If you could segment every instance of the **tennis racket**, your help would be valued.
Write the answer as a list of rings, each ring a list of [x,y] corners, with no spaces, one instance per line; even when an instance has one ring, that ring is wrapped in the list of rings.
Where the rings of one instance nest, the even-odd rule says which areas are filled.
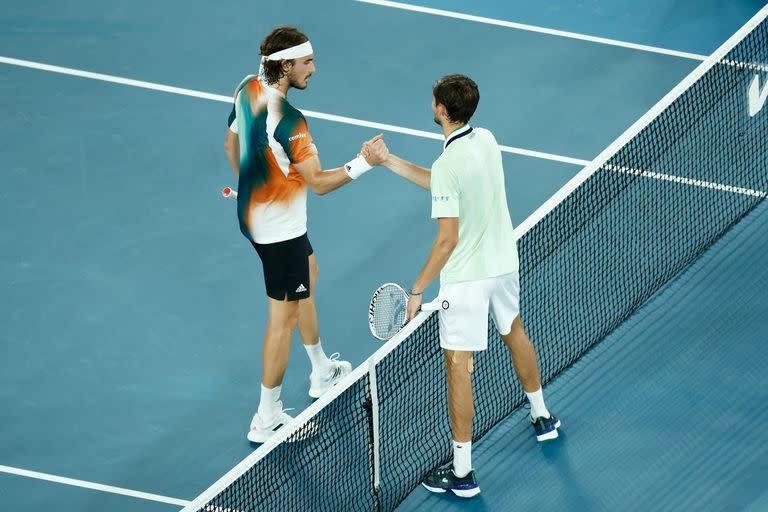
[[[372,335],[379,340],[385,341],[397,334],[407,322],[407,306],[409,295],[402,287],[394,283],[387,283],[380,286],[374,293],[371,300],[369,310],[369,325]],[[442,309],[447,310],[450,302],[438,299],[420,306],[420,311],[434,311]]]
[[[238,199],[238,194],[236,190],[234,190],[229,187],[225,187],[222,191],[222,196],[226,198]]]

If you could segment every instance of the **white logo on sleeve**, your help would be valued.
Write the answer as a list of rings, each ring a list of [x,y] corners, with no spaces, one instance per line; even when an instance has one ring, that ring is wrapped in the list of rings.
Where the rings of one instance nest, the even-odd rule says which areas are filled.
[[[750,117],[755,116],[764,106],[768,97],[768,78],[761,91],[760,86],[760,77],[756,73],[750,84],[748,91],[748,108]]]
[[[308,291],[307,290],[303,284],[299,284],[301,285],[296,289],[296,293],[304,292]]]

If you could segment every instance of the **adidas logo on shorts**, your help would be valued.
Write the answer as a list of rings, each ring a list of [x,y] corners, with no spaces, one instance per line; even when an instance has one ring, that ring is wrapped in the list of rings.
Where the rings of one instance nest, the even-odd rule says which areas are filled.
[[[308,291],[307,290],[303,284],[299,284],[301,285],[296,289],[296,293],[304,292]]]

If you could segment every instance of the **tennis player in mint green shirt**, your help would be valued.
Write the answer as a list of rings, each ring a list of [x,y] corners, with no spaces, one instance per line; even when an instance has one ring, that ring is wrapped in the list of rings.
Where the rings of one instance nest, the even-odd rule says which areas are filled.
[[[445,139],[442,153],[429,170],[390,154],[383,164],[397,174],[432,192],[432,217],[438,220],[438,233],[426,263],[412,287],[408,308],[408,320],[412,319],[420,307],[423,290],[440,274],[440,300],[449,300],[450,308],[438,311],[440,345],[444,350],[454,457],[452,466],[436,469],[428,475],[423,485],[432,492],[451,492],[462,497],[475,496],[481,491],[471,461],[472,424],[474,413],[471,378],[474,368],[473,352],[487,349],[488,317],[489,313],[511,353],[516,371],[531,405],[531,422],[540,442],[558,437],[559,420],[549,412],[544,402],[536,353],[519,316],[519,262],[515,236],[507,205],[501,151],[492,133],[486,129],[470,127],[469,122],[479,103],[479,91],[474,81],[464,75],[448,75],[437,81],[433,88],[432,106],[435,122],[442,127]],[[369,149],[364,146],[362,152],[364,157]]]

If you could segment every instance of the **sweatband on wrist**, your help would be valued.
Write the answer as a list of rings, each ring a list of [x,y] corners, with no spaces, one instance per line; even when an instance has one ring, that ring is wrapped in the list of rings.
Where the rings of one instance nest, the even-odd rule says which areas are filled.
[[[352,180],[354,180],[366,172],[372,169],[372,166],[368,164],[368,163],[362,155],[358,155],[356,158],[345,164],[344,168],[346,172]]]

